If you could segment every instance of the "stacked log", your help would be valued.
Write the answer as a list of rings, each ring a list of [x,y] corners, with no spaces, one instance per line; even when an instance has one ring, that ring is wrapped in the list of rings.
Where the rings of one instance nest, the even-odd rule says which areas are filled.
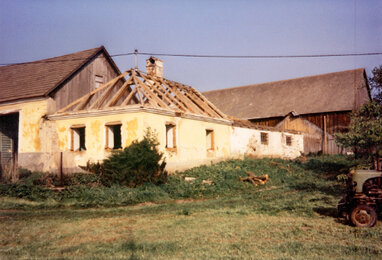
[[[267,174],[260,176],[256,176],[251,172],[247,172],[248,176],[249,177],[240,177],[240,181],[246,181],[251,183],[255,186],[260,185],[264,185],[269,179],[269,178],[268,174]]]

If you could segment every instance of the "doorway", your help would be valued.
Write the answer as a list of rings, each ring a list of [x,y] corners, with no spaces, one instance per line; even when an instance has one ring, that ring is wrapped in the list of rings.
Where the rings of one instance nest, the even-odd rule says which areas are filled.
[[[12,114],[0,115],[0,173],[2,178],[8,177],[12,177],[15,172],[17,168],[18,142],[19,130],[18,132],[19,126],[19,113],[10,113]]]

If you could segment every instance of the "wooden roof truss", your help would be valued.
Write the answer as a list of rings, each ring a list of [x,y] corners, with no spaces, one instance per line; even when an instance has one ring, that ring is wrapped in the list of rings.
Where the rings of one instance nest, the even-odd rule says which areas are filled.
[[[214,118],[227,119],[226,115],[217,108],[200,93],[192,87],[162,78],[148,75],[143,72],[136,69],[130,69],[112,80],[84,96],[58,111],[58,113],[65,113],[81,111],[101,110],[115,107],[136,106],[169,110],[176,112],[201,115]]]

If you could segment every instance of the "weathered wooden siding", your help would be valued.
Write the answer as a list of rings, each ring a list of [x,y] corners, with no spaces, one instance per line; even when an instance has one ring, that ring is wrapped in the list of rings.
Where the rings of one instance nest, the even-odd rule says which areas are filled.
[[[320,129],[324,130],[325,126],[324,125],[324,119],[326,119],[326,131],[331,134],[338,132],[342,132],[346,131],[350,123],[350,111],[346,111],[344,112],[334,112],[317,114],[305,115],[299,116],[303,119],[305,119],[319,127]]]
[[[345,151],[335,143],[335,138],[334,134],[338,132],[343,132],[347,131],[347,128],[350,123],[350,111],[344,111],[342,112],[335,112],[303,115],[294,117],[295,116],[290,115],[279,121],[278,124],[274,124],[280,119],[273,118],[260,120],[257,122],[261,125],[270,125],[282,130],[292,130],[305,133],[304,142],[304,153],[318,152],[320,151],[331,154],[341,153]]]
[[[84,67],[74,76],[65,83],[54,95],[54,99],[56,102],[56,111],[66,106],[74,101],[90,92],[96,88],[96,75],[104,76],[103,77],[104,84],[116,77],[118,74],[113,68],[106,58],[105,59],[105,54],[101,53],[97,56]]]
[[[252,119],[248,120],[258,125],[273,127],[274,127],[281,122],[284,118],[285,117],[274,117],[274,118],[256,119]]]
[[[326,128],[328,133],[332,134],[336,132],[341,132],[345,131],[350,123],[350,115],[351,111],[344,111],[342,112],[331,112],[315,114],[310,114],[298,116],[297,118],[305,119],[314,124],[323,130],[324,128],[324,117],[326,117]],[[258,125],[261,125],[273,127],[277,126],[280,122],[284,120],[285,117],[274,117],[276,118],[256,119],[251,119],[250,121]],[[287,128],[285,129],[300,131],[305,131],[309,129],[304,129],[304,125],[293,125],[293,128]]]

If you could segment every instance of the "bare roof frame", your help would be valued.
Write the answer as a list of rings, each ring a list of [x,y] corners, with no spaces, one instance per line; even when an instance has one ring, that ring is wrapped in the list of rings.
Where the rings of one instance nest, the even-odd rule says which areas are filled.
[[[202,94],[192,87],[163,78],[150,75],[136,69],[130,69],[110,81],[73,102],[67,106],[59,110],[57,114],[85,111],[102,110],[116,107],[135,106],[168,110],[181,113],[187,113],[222,119],[228,119],[226,115],[205,98]]]

